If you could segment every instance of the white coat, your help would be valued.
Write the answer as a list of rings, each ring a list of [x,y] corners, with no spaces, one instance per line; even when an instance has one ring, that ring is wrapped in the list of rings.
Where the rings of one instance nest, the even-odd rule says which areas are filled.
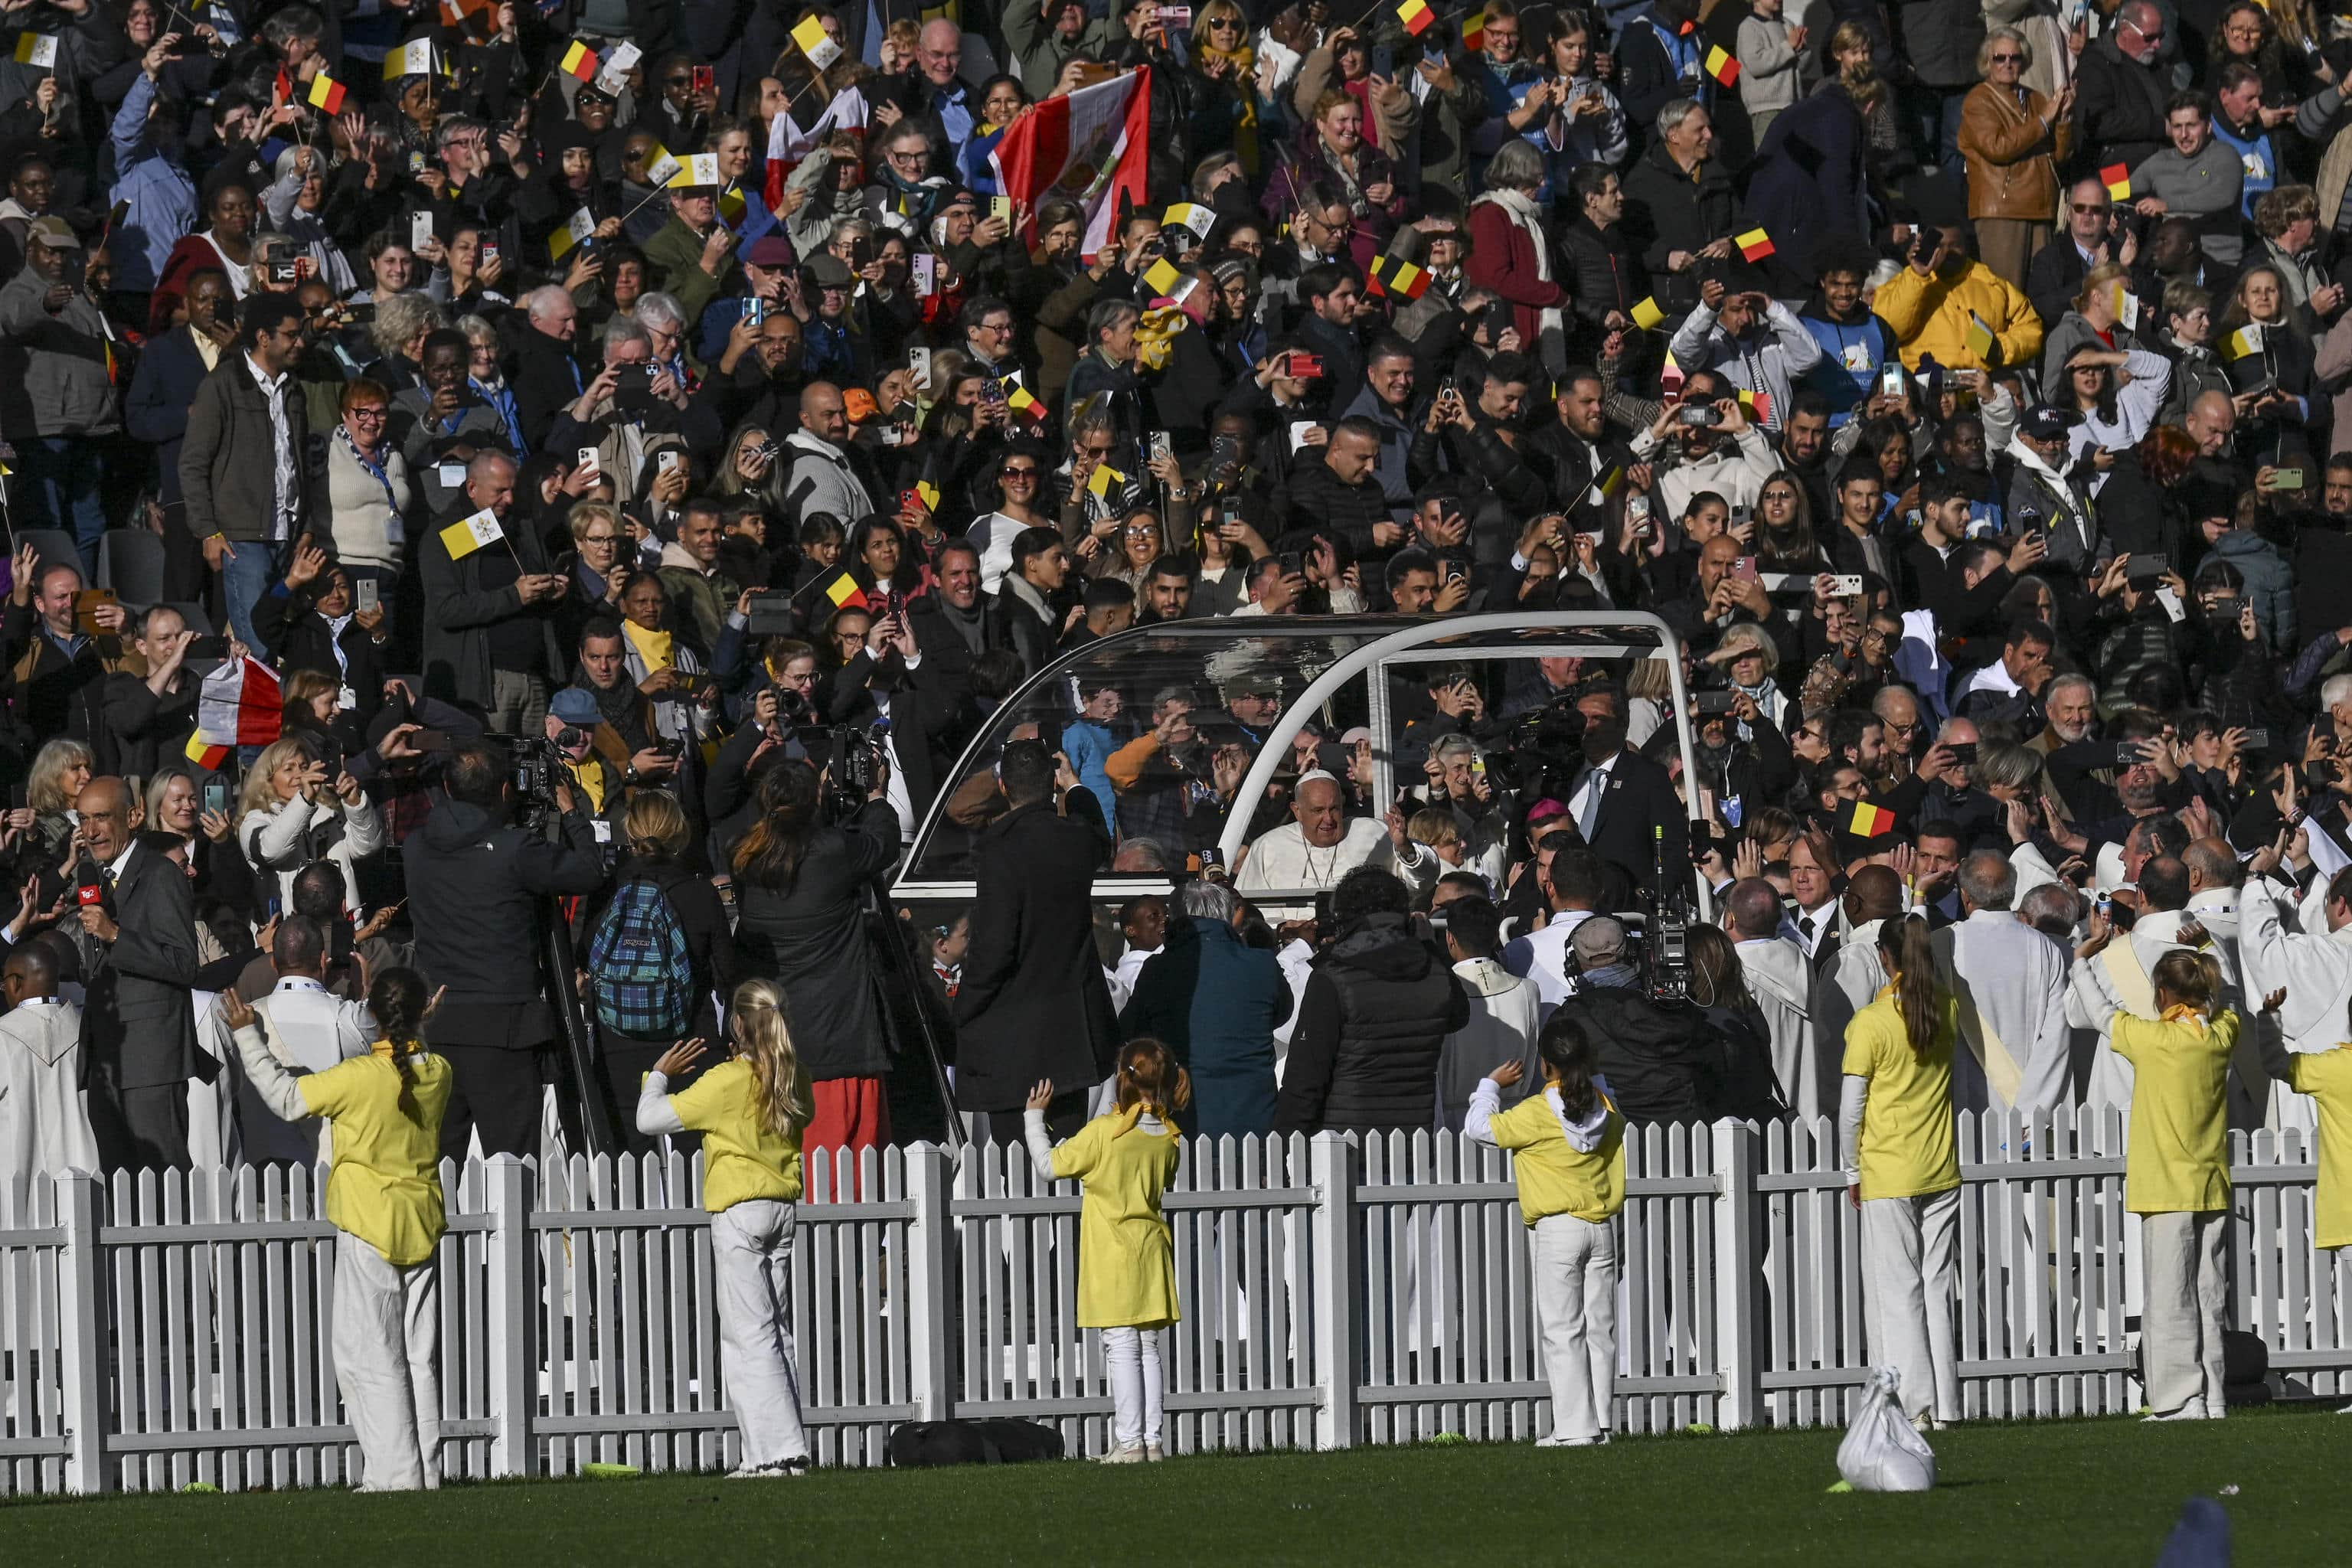
[[[70,1168],[99,1173],[100,1157],[79,1083],[81,1010],[68,1001],[27,1001],[0,1018],[0,1194],[13,1186],[22,1188],[36,1175],[56,1175]]]
[[[2046,1110],[2064,1110],[2070,1105],[2065,956],[2058,944],[2007,910],[1978,910],[1933,936],[1940,980],[1958,996],[1963,1045],[1954,1061],[1953,1099],[1956,1110],[2015,1110],[2027,1116]]]
[[[1828,1086],[1835,1077],[1823,1073],[1811,1006],[1814,981],[1801,948],[1795,941],[1777,937],[1740,941],[1735,945],[1748,988],[1769,1026],[1771,1061],[1784,1103],[1797,1115],[1807,1120],[1835,1113],[1836,1107]]]

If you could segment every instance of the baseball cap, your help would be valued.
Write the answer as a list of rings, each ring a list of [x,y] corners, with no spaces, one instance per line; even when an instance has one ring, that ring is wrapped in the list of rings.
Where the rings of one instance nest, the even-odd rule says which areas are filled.
[[[2021,425],[2021,433],[2033,440],[2062,440],[2082,420],[2080,414],[2045,403],[2038,403],[2028,411]]]
[[[1622,956],[1627,940],[1626,929],[1621,921],[1610,916],[1594,915],[1579,923],[1570,938],[1570,945],[1581,967],[1593,968],[1615,962]]]
[[[80,248],[81,242],[68,224],[61,218],[55,216],[45,216],[31,220],[27,226],[27,241],[39,241],[54,248]]]
[[[794,248],[784,237],[771,234],[755,240],[740,253],[740,260],[746,265],[769,268],[779,268],[792,265],[796,259]]]
[[[593,696],[577,687],[567,687],[554,693],[550,701],[549,711],[562,722],[577,726],[593,727],[601,721],[601,712]]]

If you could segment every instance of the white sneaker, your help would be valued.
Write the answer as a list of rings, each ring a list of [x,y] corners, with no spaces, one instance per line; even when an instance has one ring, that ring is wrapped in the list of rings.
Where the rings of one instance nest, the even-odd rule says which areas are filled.
[[[1608,1445],[1609,1437],[1607,1432],[1585,1436],[1575,1436],[1555,1434],[1538,1440],[1536,1446],[1540,1448],[1569,1447],[1580,1447]]]
[[[756,1479],[793,1478],[806,1475],[811,1468],[811,1461],[804,1458],[778,1460],[761,1465],[744,1465],[730,1472],[728,1479]]]
[[[2200,1421],[2208,1418],[2206,1406],[2202,1397],[2194,1397],[2176,1411],[2165,1414],[2151,1414],[2142,1418],[2144,1423],[2183,1421]]]
[[[1145,1458],[1148,1462],[1162,1462],[1166,1457],[1162,1445],[1158,1443],[1146,1443],[1145,1447]]]
[[[1096,1462],[1106,1465],[1139,1464],[1148,1462],[1148,1455],[1141,1442],[1117,1446]]]

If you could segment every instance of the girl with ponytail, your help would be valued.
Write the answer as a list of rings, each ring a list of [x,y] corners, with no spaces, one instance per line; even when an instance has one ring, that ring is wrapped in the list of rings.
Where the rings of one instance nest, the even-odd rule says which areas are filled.
[[[1927,921],[1916,913],[1882,922],[1876,945],[1886,984],[1846,1026],[1838,1142],[1851,1199],[1861,1212],[1867,1352],[1874,1363],[1897,1369],[1902,1408],[1922,1430],[1950,1422],[1959,1415],[1953,1309],[1959,1186],[1950,1076],[1958,1031],[1957,1001],[1941,984]]]
[[[1552,1012],[1537,1039],[1546,1081],[1545,1092],[1500,1111],[1501,1091],[1521,1080],[1522,1065],[1513,1059],[1490,1071],[1474,1091],[1464,1131],[1476,1141],[1516,1151],[1514,1168],[1524,1221],[1529,1228],[1538,1321],[1553,1406],[1552,1431],[1538,1447],[1584,1447],[1609,1442],[1616,1357],[1617,1245],[1612,1223],[1624,1197],[1623,1122],[1597,1068],[1597,1042],[1570,1008]]]
[[[1105,1363],[1114,1395],[1114,1444],[1102,1463],[1138,1463],[1162,1458],[1162,1391],[1160,1331],[1179,1319],[1171,1234],[1160,1213],[1161,1194],[1179,1165],[1181,1145],[1173,1113],[1190,1104],[1191,1083],[1166,1044],[1140,1037],[1121,1047],[1116,1073],[1116,1110],[1091,1121],[1061,1145],[1052,1144],[1045,1117],[1055,1089],[1051,1080],[1038,1081],[1025,1101],[1024,1139],[1033,1164],[1042,1179],[1077,1178],[1083,1188],[1077,1304],[1080,1327],[1101,1329]]]
[[[2126,1150],[2126,1207],[2141,1215],[2147,1295],[2143,1318],[2144,1386],[2152,1421],[2220,1419],[2224,1415],[2221,1332],[2228,1295],[2225,1253],[2231,1205],[2226,1106],[2228,1071],[2242,1022],[2234,1010],[2215,1008],[2222,987],[2219,963],[2211,954],[2177,947],[2164,953],[2150,973],[2158,1018],[2152,1020],[2118,1009],[2108,1025],[2114,1053],[2134,1070]]]
[[[326,1215],[337,1228],[333,1342],[337,1380],[362,1452],[359,1490],[380,1491],[437,1488],[440,1404],[435,1359],[438,1319],[436,1247],[446,1226],[446,1205],[438,1170],[441,1125],[453,1084],[450,1064],[421,1044],[421,1026],[433,1006],[415,971],[394,967],[374,979],[367,1000],[381,1034],[370,1052],[316,1073],[291,1073],[271,1049],[257,1015],[231,989],[221,995],[219,1016],[233,1032],[251,1086],[269,1111],[288,1122],[320,1116],[331,1124],[331,1163],[326,1189]]]
[[[771,980],[749,980],[737,987],[730,1000],[729,1024],[733,1056],[673,1095],[668,1081],[698,1061],[706,1046],[700,1038],[680,1041],[665,1053],[645,1079],[635,1121],[647,1136],[698,1131],[703,1135],[705,1209],[709,1212],[728,1394],[738,1411],[743,1454],[733,1479],[799,1476],[810,1469],[790,1317],[790,1275],[795,1205],[803,1191],[802,1137],[812,1115],[808,1087],[793,1043],[790,1011],[782,988]]]

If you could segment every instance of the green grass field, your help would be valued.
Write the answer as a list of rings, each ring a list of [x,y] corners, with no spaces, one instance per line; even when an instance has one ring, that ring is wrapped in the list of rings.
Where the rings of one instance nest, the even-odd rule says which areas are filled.
[[[1193,1458],[1119,1469],[1078,1463],[919,1472],[841,1471],[758,1484],[697,1477],[467,1486],[423,1496],[357,1497],[328,1492],[32,1501],[0,1506],[0,1562],[359,1565],[495,1562],[692,1563],[1296,1561],[1846,1563],[2150,1563],[2186,1497],[2224,1493],[2239,1564],[2338,1562],[2352,1514],[2345,1471],[2352,1422],[2308,1406],[2243,1414],[2221,1423],[2150,1426],[2118,1420],[1966,1426],[1935,1435],[1940,1484],[1927,1496],[1832,1495],[1836,1431],[1634,1438],[1588,1451],[1476,1445]]]

